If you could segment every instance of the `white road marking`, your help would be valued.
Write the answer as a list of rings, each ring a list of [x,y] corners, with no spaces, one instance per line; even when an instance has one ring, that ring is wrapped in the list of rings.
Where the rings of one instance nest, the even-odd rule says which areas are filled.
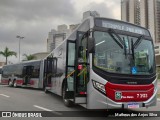
[[[7,97],[11,97],[9,96],[4,94],[0,94],[2,96]]]
[[[52,110],[48,109],[37,105],[33,105],[34,107],[47,111],[54,111]]]
[[[42,93],[46,93],[43,91],[39,92]]]
[[[62,113],[51,110],[37,105],[33,105],[34,107],[47,111],[52,112],[54,114],[61,116],[62,114]]]

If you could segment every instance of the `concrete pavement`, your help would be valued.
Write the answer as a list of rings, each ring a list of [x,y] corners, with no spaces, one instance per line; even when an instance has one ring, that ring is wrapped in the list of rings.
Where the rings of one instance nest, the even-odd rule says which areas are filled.
[[[43,91],[35,89],[23,88],[13,88],[6,86],[4,86],[0,85],[0,111],[49,111],[55,114],[57,114],[61,115],[61,113],[56,112],[59,111],[86,111],[86,109],[82,107],[77,105],[71,108],[66,107],[63,103],[62,98],[56,95],[52,94],[45,94]],[[74,119],[78,120],[83,119],[89,119],[93,120],[102,119],[104,120],[104,118],[90,117],[86,117],[80,118],[81,117],[72,118],[68,117],[62,118],[57,117],[59,118],[52,117],[54,118],[44,118],[47,119],[53,119],[51,120],[58,119],[66,119],[64,120]],[[158,111],[160,107],[160,103],[159,101],[156,107],[154,107],[146,109],[142,109],[143,111],[145,110],[154,111]],[[116,118],[106,118],[109,119],[118,119]],[[144,118],[150,120],[152,119],[150,118]],[[80,113],[81,116],[83,116],[83,113]],[[130,119],[136,119],[134,118],[127,118]],[[142,118],[135,118],[138,119],[144,119]],[[14,119],[16,120],[18,119],[16,118]],[[156,117],[155,120],[157,119],[158,120]],[[34,118],[29,118],[32,119]],[[122,118],[117,118],[120,119]],[[94,112],[93,114],[95,114]],[[13,119],[15,118],[11,118]],[[44,119],[43,117],[42,119]],[[122,119],[124,119],[123,117]]]

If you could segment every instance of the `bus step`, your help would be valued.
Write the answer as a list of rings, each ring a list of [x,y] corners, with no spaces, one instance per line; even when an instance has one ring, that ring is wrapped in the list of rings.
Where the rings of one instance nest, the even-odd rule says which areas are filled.
[[[51,90],[51,87],[46,87],[47,90]]]

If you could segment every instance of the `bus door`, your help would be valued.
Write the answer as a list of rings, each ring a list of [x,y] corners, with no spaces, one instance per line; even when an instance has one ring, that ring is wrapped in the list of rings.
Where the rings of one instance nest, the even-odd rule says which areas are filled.
[[[54,77],[56,73],[57,63],[57,59],[52,57],[48,57],[45,61],[44,70],[44,81],[45,87],[51,87],[52,81],[52,77]]]
[[[65,99],[73,99],[74,103],[83,104],[87,103],[86,102],[86,89],[87,91],[86,84],[88,79],[87,74],[87,67],[86,62],[87,64],[86,52],[87,54],[86,48],[87,44],[87,39],[83,37],[84,35],[84,33],[82,32],[78,32],[77,40],[76,43],[68,40],[67,47],[67,52],[66,69],[66,73],[67,87],[65,91]]]
[[[87,58],[87,39],[88,34],[83,32],[79,32],[81,31],[77,32],[77,36],[76,47],[77,48],[76,51],[75,59],[76,57],[75,68],[75,84],[74,82],[75,86],[75,103],[82,103],[82,104],[87,102],[86,98],[87,94],[87,83],[89,78],[88,77],[88,66],[89,68],[87,61],[88,61]]]
[[[23,69],[23,79],[24,81],[23,85],[31,84],[30,83],[30,79],[31,79],[34,67],[35,66],[24,66]]]
[[[74,100],[74,83],[75,79],[74,81],[75,77],[75,50],[76,52],[75,47],[75,41],[70,41],[69,39],[67,43],[67,47],[66,56],[67,56],[66,61],[66,78],[65,87],[66,85],[65,92],[65,99],[70,99]]]

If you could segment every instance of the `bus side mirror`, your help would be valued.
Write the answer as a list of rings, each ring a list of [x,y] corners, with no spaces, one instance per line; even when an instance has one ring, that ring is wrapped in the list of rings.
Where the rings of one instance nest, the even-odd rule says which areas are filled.
[[[95,39],[93,38],[88,38],[88,53],[95,53]]]

